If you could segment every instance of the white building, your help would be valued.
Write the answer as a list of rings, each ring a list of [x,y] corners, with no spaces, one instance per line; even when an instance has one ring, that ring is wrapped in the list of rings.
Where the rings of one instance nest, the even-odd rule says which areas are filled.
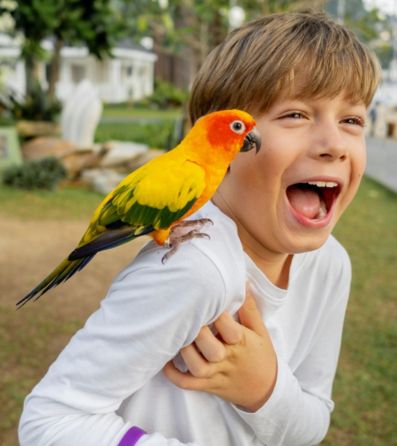
[[[84,79],[88,79],[93,84],[102,100],[107,103],[117,103],[132,100],[139,100],[152,94],[154,82],[154,66],[157,56],[151,51],[141,46],[128,41],[121,41],[113,50],[113,58],[107,58],[103,60],[99,60],[88,54],[88,49],[81,47],[63,47],[61,54],[60,78],[56,87],[57,97],[61,100],[65,100],[77,84]],[[19,60],[20,50],[20,42],[5,35],[0,35],[0,85],[6,85],[22,95],[25,91],[25,69],[23,61]],[[47,72],[46,67],[43,62],[39,67],[41,84],[47,87]],[[44,42],[43,47],[50,51],[52,47],[51,42]]]

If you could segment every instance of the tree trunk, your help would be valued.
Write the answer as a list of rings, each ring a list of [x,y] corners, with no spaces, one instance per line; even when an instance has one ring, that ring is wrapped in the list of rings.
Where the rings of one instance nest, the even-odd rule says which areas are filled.
[[[62,40],[56,39],[55,41],[52,58],[50,63],[49,74],[48,94],[50,99],[55,99],[56,89],[56,85],[59,79],[60,74],[61,58],[61,51],[64,44]]]
[[[35,88],[39,82],[39,74],[38,65],[37,61],[35,57],[30,55],[26,55],[24,59],[25,65],[25,69],[26,91],[26,95],[30,95],[34,92]]]

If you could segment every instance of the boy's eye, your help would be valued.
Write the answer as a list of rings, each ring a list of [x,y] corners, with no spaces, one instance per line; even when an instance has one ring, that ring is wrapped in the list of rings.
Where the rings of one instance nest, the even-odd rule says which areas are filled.
[[[363,127],[365,126],[365,122],[362,118],[358,117],[349,117],[345,119],[344,118],[343,122],[348,124],[351,125],[357,125]]]
[[[303,118],[303,114],[299,112],[292,112],[284,116],[286,118],[299,119]]]

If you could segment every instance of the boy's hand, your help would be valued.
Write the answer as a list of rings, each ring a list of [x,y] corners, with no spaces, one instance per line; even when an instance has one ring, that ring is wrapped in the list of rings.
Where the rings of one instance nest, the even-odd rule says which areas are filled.
[[[194,343],[182,349],[181,354],[189,371],[185,373],[179,371],[171,360],[164,368],[164,372],[168,379],[180,388],[208,392],[218,396],[249,411],[256,411],[264,404],[271,394],[275,384],[277,372],[277,364],[276,355],[270,337],[252,296],[247,291],[247,297],[243,305],[238,312],[240,323],[236,322],[229,313],[225,312],[215,321],[215,326],[218,332],[217,338],[208,327],[203,327]]]

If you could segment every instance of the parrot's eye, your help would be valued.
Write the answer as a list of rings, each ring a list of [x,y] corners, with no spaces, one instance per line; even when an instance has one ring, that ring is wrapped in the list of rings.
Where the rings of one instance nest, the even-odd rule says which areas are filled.
[[[246,128],[245,124],[242,121],[238,120],[234,120],[230,125],[230,127],[232,131],[238,134],[243,134]]]

